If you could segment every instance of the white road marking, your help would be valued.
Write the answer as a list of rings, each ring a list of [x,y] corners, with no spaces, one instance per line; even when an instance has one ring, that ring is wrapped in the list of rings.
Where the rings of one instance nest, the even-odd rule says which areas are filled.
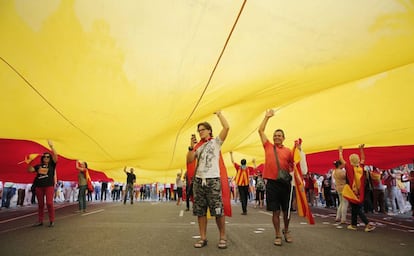
[[[105,209],[100,209],[100,210],[88,212],[82,214],[82,216],[85,216],[97,213],[105,211],[103,210]]]

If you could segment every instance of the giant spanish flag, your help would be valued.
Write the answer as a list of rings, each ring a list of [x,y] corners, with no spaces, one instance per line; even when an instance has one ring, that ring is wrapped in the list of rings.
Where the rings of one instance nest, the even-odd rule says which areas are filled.
[[[188,138],[198,123],[208,121],[214,127],[221,124],[212,113],[221,108],[232,129],[222,150],[229,176],[235,175],[228,155],[231,150],[237,158],[255,159],[259,163],[264,162],[263,150],[257,130],[267,108],[277,110],[267,127],[282,128],[286,133],[286,142],[300,137],[305,141],[309,169],[314,173],[325,174],[337,157],[338,144],[352,152],[363,137],[371,163],[381,169],[412,163],[414,152],[414,116],[411,112],[414,92],[414,0],[310,1],[262,0],[258,1],[234,0],[173,1],[161,0],[142,1],[134,0],[38,0],[1,0],[0,5],[0,113],[3,122],[0,126],[0,138],[33,142],[47,147],[47,139],[51,139],[61,158],[86,160],[90,169],[101,171],[118,182],[125,182],[124,165],[134,167],[138,184],[173,183],[178,172],[186,167],[182,157],[187,153]],[[32,176],[15,163],[23,160],[25,154],[43,152],[27,151],[24,155],[12,156],[6,141],[0,140],[0,180],[12,180],[18,183],[32,180]],[[350,124],[359,121],[357,126],[326,124]],[[64,169],[60,158],[57,169]]]
[[[315,222],[308,203],[305,192],[304,180],[303,178],[301,165],[306,165],[306,159],[301,156],[301,153],[298,147],[302,142],[301,138],[294,142],[295,144],[292,151],[294,158],[294,170],[295,190],[296,194],[297,204],[298,215],[306,218],[309,224],[315,224]]]

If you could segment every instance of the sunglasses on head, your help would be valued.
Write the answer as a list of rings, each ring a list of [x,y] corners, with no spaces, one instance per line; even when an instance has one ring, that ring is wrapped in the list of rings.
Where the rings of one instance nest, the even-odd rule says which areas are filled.
[[[42,158],[50,158],[50,156],[48,155],[43,155]]]

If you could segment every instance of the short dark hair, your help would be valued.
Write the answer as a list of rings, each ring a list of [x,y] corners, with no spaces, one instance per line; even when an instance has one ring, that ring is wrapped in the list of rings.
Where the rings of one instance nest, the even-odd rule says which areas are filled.
[[[285,134],[283,130],[281,129],[277,129],[276,128],[275,133],[277,132],[281,132],[284,138],[285,138]]]
[[[340,160],[336,160],[335,162],[334,160],[334,164],[335,168],[337,168],[342,165],[342,162]]]
[[[213,137],[213,133],[212,126],[207,122],[201,122],[203,123],[199,123],[197,126],[197,128],[198,130],[200,126],[204,126],[207,130],[210,130],[210,137]]]
[[[241,165],[246,165],[247,162],[246,159],[242,159],[241,161]]]

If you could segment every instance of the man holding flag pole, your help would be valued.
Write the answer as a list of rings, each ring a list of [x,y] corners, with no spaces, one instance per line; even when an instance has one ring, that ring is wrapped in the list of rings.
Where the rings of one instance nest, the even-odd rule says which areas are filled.
[[[282,244],[282,232],[287,243],[293,242],[289,228],[289,214],[288,210],[290,206],[291,191],[292,189],[290,172],[293,171],[294,164],[292,151],[283,145],[285,138],[284,130],[278,129],[273,132],[273,145],[268,139],[265,133],[266,126],[269,119],[274,116],[274,110],[271,109],[266,111],[265,117],[261,123],[258,130],[265,152],[265,161],[263,174],[266,184],[266,203],[267,211],[273,211],[272,220],[275,231],[275,236],[274,245],[281,246]],[[280,215],[281,211],[283,212],[284,228],[281,233],[280,224]]]
[[[260,125],[258,130],[265,152],[265,161],[263,174],[266,184],[266,199],[267,211],[273,211],[272,220],[275,231],[275,239],[274,244],[278,246],[282,246],[282,232],[286,242],[290,244],[293,240],[289,230],[290,212],[292,202],[293,190],[293,186],[292,175],[294,179],[296,196],[298,203],[298,212],[299,216],[305,216],[308,220],[309,224],[314,224],[314,220],[307,201],[304,188],[303,174],[307,172],[306,159],[301,147],[302,139],[295,141],[293,151],[283,145],[285,138],[284,130],[278,129],[273,132],[273,144],[270,142],[265,134],[265,130],[268,120],[275,115],[272,109],[266,111],[265,117]],[[280,230],[280,212],[283,211],[284,229]]]

